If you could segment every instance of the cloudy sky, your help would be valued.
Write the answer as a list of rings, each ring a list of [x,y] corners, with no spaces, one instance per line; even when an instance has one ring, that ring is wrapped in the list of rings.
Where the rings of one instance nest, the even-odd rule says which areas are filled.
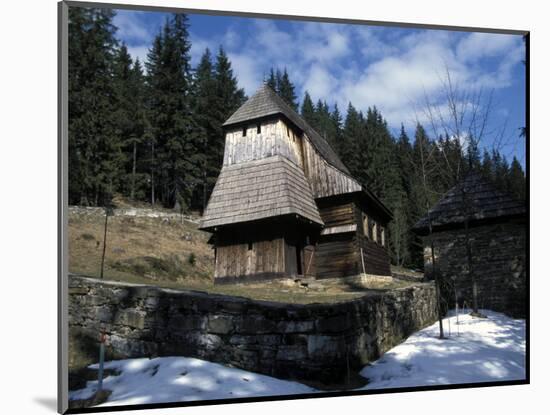
[[[510,157],[515,154],[523,164],[525,157],[520,140],[516,140],[518,129],[525,125],[525,69],[522,61],[525,57],[525,47],[520,35],[490,34],[329,23],[305,22],[224,16],[197,15],[189,15],[192,62],[194,66],[207,46],[215,53],[221,44],[228,54],[240,85],[249,96],[258,88],[271,67],[286,68],[301,100],[305,90],[309,92],[315,102],[319,99],[326,100],[329,105],[336,103],[344,113],[350,100],[355,107],[364,111],[370,106],[377,106],[387,120],[392,132],[397,134],[402,122],[411,133],[417,119],[426,122],[420,109],[426,95],[437,104],[443,104],[442,83],[448,69],[453,81],[462,88],[483,88],[487,95],[492,92],[493,111],[490,120],[490,131],[496,131],[506,124],[508,138],[504,140],[502,151]],[[114,23],[118,28],[117,37],[126,43],[132,55],[144,60],[153,38],[159,31],[168,15],[156,12],[118,11]]]

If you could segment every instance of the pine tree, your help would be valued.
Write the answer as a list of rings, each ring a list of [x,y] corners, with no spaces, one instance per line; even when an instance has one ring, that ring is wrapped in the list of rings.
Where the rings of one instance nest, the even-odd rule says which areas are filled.
[[[337,104],[335,104],[334,109],[330,115],[331,128],[331,132],[329,133],[330,143],[332,147],[339,156],[342,152],[343,141],[342,136],[342,118]]]
[[[509,168],[508,163],[505,157],[500,154],[497,150],[493,150],[492,158],[493,170],[494,183],[501,191],[508,192],[508,182]]]
[[[134,129],[131,137],[132,151],[132,159],[131,188],[130,197],[134,199],[145,200],[148,184],[149,174],[147,170],[149,166],[148,159],[149,152],[145,144],[150,135],[150,123],[147,117],[146,100],[146,89],[145,78],[140,60],[136,59],[133,66],[130,80],[131,84],[132,95],[134,102]]]
[[[488,149],[484,149],[483,154],[480,170],[481,173],[487,180],[494,181],[492,159],[490,153],[486,150]]]
[[[291,107],[298,112],[298,106],[297,97],[295,93],[295,87],[292,82],[291,83],[286,67],[282,73],[277,67],[276,72],[271,66],[269,77],[266,81],[266,84],[274,91]]]
[[[417,124],[415,131],[415,139],[412,148],[411,195],[409,201],[412,222],[415,222],[425,215],[427,206],[432,206],[438,200],[438,195],[433,189],[433,178],[437,177],[435,166],[434,158],[429,156],[433,153],[434,144],[431,141],[422,125]],[[410,248],[412,265],[417,268],[423,268],[424,263],[423,256],[423,242],[415,233],[411,237]]]
[[[315,109],[315,121],[313,126],[316,130],[326,141],[331,142],[332,140],[333,128],[333,124],[331,119],[329,110],[328,105],[320,100],[318,100]]]
[[[210,52],[206,49],[195,71],[192,93],[192,104],[197,138],[192,163],[193,169],[197,171],[197,184],[194,188],[191,203],[192,207],[202,209],[204,208],[219,174],[223,161],[225,137],[222,125],[233,112],[244,103],[246,97],[243,89],[239,88],[229,60],[224,50],[220,47],[214,64]]]
[[[146,64],[148,70],[147,79],[150,99],[148,104],[153,137],[155,174],[153,178],[158,195],[164,206],[169,207],[177,205],[184,209],[190,201],[194,186],[199,182],[200,172],[193,163],[192,156],[196,149],[196,130],[190,109],[190,64],[187,17],[183,14],[173,14],[166,22],[161,33],[155,39]]]
[[[342,152],[341,156],[343,160],[345,160],[346,165],[354,177],[356,177],[360,182],[364,183],[368,182],[368,178],[364,176],[363,172],[360,168],[360,150],[359,145],[361,138],[364,134],[364,128],[361,114],[349,103],[342,133]]]
[[[285,68],[282,76],[279,83],[278,82],[277,89],[278,93],[285,102],[295,110],[297,111],[298,109],[297,97],[295,93],[295,88],[289,78],[286,68]]]
[[[280,87],[282,80],[282,75],[280,69],[277,68],[275,72],[275,82],[276,86],[275,91],[277,94],[280,94]]]
[[[273,67],[271,67],[270,70],[270,75],[268,81],[267,79],[267,84],[273,91],[277,92],[277,81]]]
[[[408,136],[402,124],[400,132],[396,145],[396,161],[398,174],[403,192],[402,196],[398,199],[393,213],[394,217],[395,229],[393,233],[398,233],[392,239],[395,258],[395,262],[399,265],[414,265],[411,255],[415,248],[411,246],[415,241],[410,228],[414,226],[416,219],[413,215],[410,205],[413,195],[412,189],[413,187],[412,171],[413,173],[412,156],[412,147]]]
[[[396,144],[397,166],[401,181],[402,187],[409,199],[411,192],[411,182],[412,160],[412,147],[408,136],[402,123],[399,137]]]
[[[508,189],[510,193],[516,197],[521,200],[525,200],[526,194],[526,189],[525,176],[521,165],[515,156],[513,158],[508,174]]]
[[[102,9],[71,7],[69,13],[69,203],[101,205],[115,192],[117,178],[120,174],[122,161],[121,152],[121,144],[116,134],[116,121],[114,116],[116,101],[112,79],[116,46],[115,29],[112,23],[115,13],[109,9]]]
[[[147,126],[147,122],[144,105],[145,94],[144,89],[144,78],[139,59],[134,64],[124,43],[116,54],[114,75],[113,80],[117,102],[117,107],[115,113],[117,128],[117,134],[121,143],[124,159],[124,170],[119,178],[118,189],[133,200],[144,197],[143,188],[146,181],[146,176],[138,172],[138,153],[142,152],[141,146],[144,140]]]
[[[316,121],[315,110],[313,102],[308,92],[309,91],[305,91],[301,109],[301,115],[304,119],[309,124],[313,127]]]
[[[213,110],[217,104],[216,85],[213,63],[210,51],[206,49],[195,71],[193,87],[193,109],[195,120],[199,133],[203,140],[200,154],[202,166],[202,186],[197,186],[194,192],[192,202],[193,207],[205,208],[208,197],[208,193],[212,185],[212,179],[216,179],[218,170],[216,167],[219,162],[218,155],[209,150],[219,145],[220,139],[218,136],[220,121]]]

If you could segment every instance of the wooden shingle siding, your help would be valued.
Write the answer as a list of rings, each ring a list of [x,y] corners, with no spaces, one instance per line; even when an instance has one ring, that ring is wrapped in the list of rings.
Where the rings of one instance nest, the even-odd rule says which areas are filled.
[[[202,219],[200,227],[204,229],[222,225],[244,222],[265,218],[290,214],[295,214],[318,224],[323,224],[309,187],[301,169],[295,164],[281,155],[267,158],[223,167],[217,181]]]
[[[430,217],[427,215],[422,218],[414,225],[413,230],[420,234],[427,234],[430,219],[434,228],[455,226],[463,224],[467,215],[470,222],[478,221],[493,220],[497,218],[504,218],[521,217],[526,215],[525,202],[517,199],[498,190],[494,185],[477,173],[471,173],[460,183],[448,191],[429,212]]]
[[[303,150],[304,168],[305,173],[315,198],[319,198],[354,192],[361,191],[361,186],[358,182],[348,175],[337,169],[328,163],[313,146],[308,136],[305,134],[302,143]]]

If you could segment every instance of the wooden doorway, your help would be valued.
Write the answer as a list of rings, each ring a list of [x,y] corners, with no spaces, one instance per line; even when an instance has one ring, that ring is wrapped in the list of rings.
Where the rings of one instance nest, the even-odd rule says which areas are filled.
[[[309,244],[304,246],[302,250],[302,254],[301,256],[303,259],[302,264],[302,268],[304,277],[309,278],[315,278],[315,249],[314,245]]]

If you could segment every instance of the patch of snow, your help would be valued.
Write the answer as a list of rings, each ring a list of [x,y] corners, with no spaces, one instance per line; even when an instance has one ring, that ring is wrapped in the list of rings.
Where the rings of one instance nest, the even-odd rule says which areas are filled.
[[[107,376],[103,382],[103,388],[113,391],[106,403],[97,406],[126,405],[202,400],[223,399],[259,396],[300,394],[316,392],[316,390],[296,382],[279,380],[274,378],[193,358],[181,357],[164,357],[155,359],[141,358],[106,362],[104,367],[122,372],[117,376]],[[87,399],[97,391],[98,381],[88,381],[85,389],[69,392],[69,399]],[[93,364],[91,368],[97,369],[99,364]]]
[[[502,314],[486,310],[480,311],[488,317],[485,319],[475,318],[465,313],[459,315],[459,325],[453,311],[442,321],[446,339],[439,339],[439,326],[438,322],[412,335],[403,343],[386,352],[380,359],[368,365],[359,373],[370,381],[363,389],[373,389],[454,384],[525,379],[525,320],[514,320]],[[451,334],[449,337],[449,325]]]
[[[443,322],[446,339],[440,340],[438,322],[413,334],[404,342],[385,353],[380,359],[364,367],[360,374],[370,381],[362,390],[373,389],[454,384],[525,379],[525,320],[515,320],[499,313],[481,310],[489,318],[481,319],[460,313],[458,326],[453,311]],[[143,358],[105,362],[105,368],[118,370],[121,375],[105,377],[104,388],[112,391],[107,402],[98,406],[124,405],[266,396],[312,393],[320,391],[296,382],[282,380],[193,358],[181,357],[165,357],[153,359]],[[89,398],[97,389],[97,381],[89,381],[84,389],[71,391],[69,395],[71,400]],[[99,368],[97,363],[90,368]]]

